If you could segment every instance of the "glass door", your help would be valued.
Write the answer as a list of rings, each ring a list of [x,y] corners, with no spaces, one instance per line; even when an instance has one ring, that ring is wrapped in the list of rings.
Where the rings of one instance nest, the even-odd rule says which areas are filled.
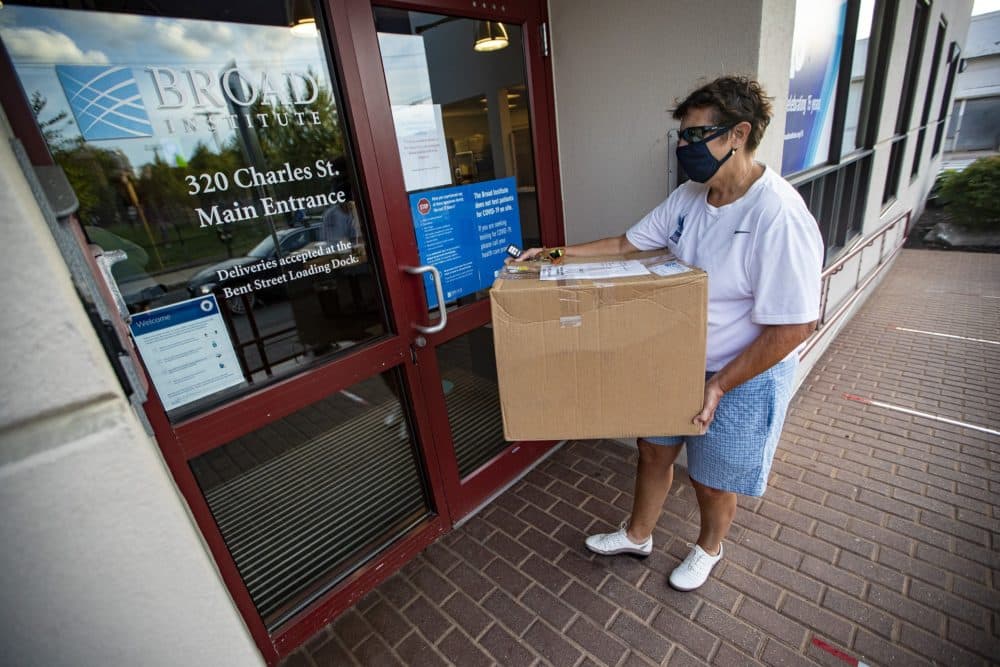
[[[161,450],[253,635],[269,662],[295,647],[528,466],[551,445],[504,442],[500,419],[487,290],[509,244],[560,243],[552,113],[539,2],[461,3],[282,2],[232,5],[222,20],[215,6],[168,1],[134,3],[96,2],[71,10],[62,2],[5,3],[0,31],[0,70],[21,89],[2,93],[4,107],[24,143],[42,147],[34,161],[62,167],[80,203],[69,222],[117,318],[115,328],[140,362],[149,393],[143,404]]]
[[[432,409],[422,399],[429,382],[412,352],[418,335],[406,294],[411,279],[382,202],[378,161],[364,107],[330,26],[346,21],[317,2],[233,4],[221,21],[216,7],[168,1],[135,3],[127,14],[118,2],[88,2],[88,9],[6,3],[0,28],[2,71],[20,86],[19,94],[3,96],[9,118],[27,118],[17,132],[44,146],[41,161],[61,166],[80,204],[70,221],[113,308],[124,347],[136,350],[149,390],[144,405],[161,450],[256,641],[269,661],[293,647],[354,601],[359,591],[387,575],[452,525],[433,437]]]
[[[414,265],[423,268],[411,295],[417,318],[427,325],[414,347],[434,431],[433,435],[453,520],[465,515],[547,450],[548,444],[506,442],[502,429],[488,292],[512,244],[519,247],[556,243],[558,210],[550,119],[551,104],[543,60],[546,43],[540,3],[393,2],[390,6],[376,4],[365,13],[362,1],[357,3],[358,64],[370,77],[365,99],[377,134],[387,204],[395,236]]]

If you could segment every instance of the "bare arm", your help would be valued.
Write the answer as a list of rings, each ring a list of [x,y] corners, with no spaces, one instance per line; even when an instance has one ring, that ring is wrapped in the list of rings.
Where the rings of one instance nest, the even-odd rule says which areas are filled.
[[[568,246],[564,247],[566,256],[587,257],[594,256],[619,255],[634,252],[638,250],[624,235],[602,239],[586,243]],[[523,261],[534,257],[543,252],[543,248],[531,248],[524,251],[516,261]]]
[[[808,338],[815,328],[815,321],[810,323],[766,326],[758,337],[740,354],[719,371],[706,383],[703,407],[701,412],[691,421],[705,431],[713,420],[715,411],[722,396],[727,392],[770,368],[782,360]]]

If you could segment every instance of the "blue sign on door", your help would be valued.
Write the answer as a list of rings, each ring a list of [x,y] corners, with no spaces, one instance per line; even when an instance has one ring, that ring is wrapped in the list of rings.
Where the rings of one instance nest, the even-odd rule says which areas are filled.
[[[522,239],[515,177],[419,192],[410,195],[411,214],[422,264],[434,265],[440,273],[445,300],[449,302],[490,286],[504,261],[508,244],[521,245]],[[437,298],[430,275],[425,277],[425,289],[429,308],[437,307]]]

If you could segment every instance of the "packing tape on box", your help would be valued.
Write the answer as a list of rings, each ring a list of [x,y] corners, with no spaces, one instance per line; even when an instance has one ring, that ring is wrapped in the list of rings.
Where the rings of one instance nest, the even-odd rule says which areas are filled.
[[[505,280],[519,280],[528,279],[537,280],[539,276],[539,266],[535,263],[512,263],[504,265],[502,269],[497,272],[497,277],[501,277]]]
[[[569,328],[582,326],[583,321],[581,300],[577,294],[577,290],[585,289],[589,290],[595,287],[599,289],[598,295],[602,293],[604,289],[616,287],[616,283],[594,281],[565,280],[561,279],[554,282],[560,290],[560,327]]]
[[[560,316],[559,320],[561,328],[572,328],[582,326],[582,316],[580,312],[580,300],[575,289],[576,285],[571,281],[561,279],[556,281],[556,285],[559,289]]]

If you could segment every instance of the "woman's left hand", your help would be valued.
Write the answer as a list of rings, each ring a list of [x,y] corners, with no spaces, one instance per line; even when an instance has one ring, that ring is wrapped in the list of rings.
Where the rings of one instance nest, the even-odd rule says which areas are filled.
[[[714,377],[705,384],[704,398],[702,410],[692,419],[692,423],[699,427],[701,435],[705,433],[712,422],[718,405],[725,392]]]

